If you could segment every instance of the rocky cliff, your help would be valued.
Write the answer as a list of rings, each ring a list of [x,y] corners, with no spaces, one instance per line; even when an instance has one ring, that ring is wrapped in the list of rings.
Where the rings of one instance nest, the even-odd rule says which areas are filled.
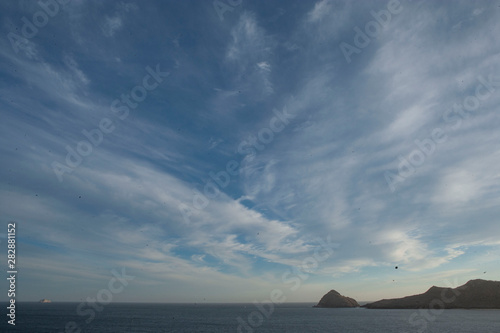
[[[343,296],[334,290],[330,290],[328,293],[323,296],[319,302],[315,307],[330,308],[339,308],[356,307],[360,307],[356,300],[345,296]]]

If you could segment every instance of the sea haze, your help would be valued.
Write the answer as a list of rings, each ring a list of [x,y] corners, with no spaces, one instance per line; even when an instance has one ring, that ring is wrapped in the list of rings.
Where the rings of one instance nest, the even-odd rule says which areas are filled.
[[[265,333],[278,332],[303,333],[308,332],[365,333],[409,333],[417,332],[440,333],[498,333],[500,326],[500,310],[445,310],[441,311],[389,310],[372,310],[361,308],[337,309],[313,308],[314,303],[294,303],[278,305],[268,317],[255,314],[260,313],[254,304],[175,304],[115,303],[107,305],[102,312],[96,312],[96,317],[88,324],[84,323],[90,316],[79,316],[76,312],[79,303],[59,303],[43,304],[30,302],[18,304],[19,315],[16,325],[17,329],[7,326],[5,322],[0,323],[0,332],[27,332],[46,333],[63,332],[66,324],[73,321],[82,332],[97,332],[102,333],[113,332],[206,332],[243,332],[260,332]],[[248,325],[249,315],[257,324],[261,317],[262,324],[254,327]],[[242,326],[241,319],[249,326]]]

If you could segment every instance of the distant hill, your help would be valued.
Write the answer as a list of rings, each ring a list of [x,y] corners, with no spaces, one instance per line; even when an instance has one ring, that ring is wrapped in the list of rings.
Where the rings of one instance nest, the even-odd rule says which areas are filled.
[[[339,308],[360,307],[356,300],[342,295],[335,290],[331,290],[322,297],[318,304],[313,307],[328,308]]]
[[[396,299],[385,299],[364,305],[362,306],[371,309],[401,309],[440,308],[451,309],[455,308],[472,309],[500,309],[500,281],[490,281],[477,279],[469,281],[465,284],[456,288],[445,288],[433,286],[428,290],[425,293]]]

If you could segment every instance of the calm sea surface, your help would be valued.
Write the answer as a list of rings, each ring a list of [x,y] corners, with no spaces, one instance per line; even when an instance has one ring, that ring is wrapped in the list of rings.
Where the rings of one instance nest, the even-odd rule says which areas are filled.
[[[28,332],[32,333],[57,332],[193,332],[260,332],[264,333],[275,332],[328,332],[349,333],[359,332],[382,333],[426,332],[441,333],[500,333],[500,310],[458,310],[426,311],[422,312],[413,310],[370,310],[361,308],[349,309],[328,309],[312,308],[313,303],[287,304],[276,306],[272,311],[266,306],[261,312],[252,304],[139,304],[123,303],[106,305],[101,311],[95,311],[88,307],[80,308],[82,315],[77,314],[78,303],[53,303],[49,304],[31,303],[19,303],[16,308],[16,327],[7,324],[6,308],[7,304],[3,303],[4,313],[0,328],[0,332]],[[96,318],[90,317],[93,312]]]

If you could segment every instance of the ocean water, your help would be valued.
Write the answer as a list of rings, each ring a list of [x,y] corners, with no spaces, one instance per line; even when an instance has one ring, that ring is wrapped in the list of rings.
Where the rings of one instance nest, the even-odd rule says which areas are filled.
[[[500,333],[500,310],[371,310],[362,308],[344,309],[334,309],[312,308],[312,303],[281,304],[271,309],[267,305],[260,312],[254,304],[153,304],[113,303],[104,306],[100,312],[87,307],[81,308],[81,313],[77,314],[78,303],[53,303],[49,304],[31,303],[19,303],[16,308],[16,327],[7,324],[8,317],[4,315],[0,327],[0,332],[28,332],[32,333],[77,332],[194,332],[240,332],[244,333],[259,332],[265,333],[276,332],[304,333],[318,332],[352,333],[359,332],[382,333],[408,333],[419,332],[442,333]]]

